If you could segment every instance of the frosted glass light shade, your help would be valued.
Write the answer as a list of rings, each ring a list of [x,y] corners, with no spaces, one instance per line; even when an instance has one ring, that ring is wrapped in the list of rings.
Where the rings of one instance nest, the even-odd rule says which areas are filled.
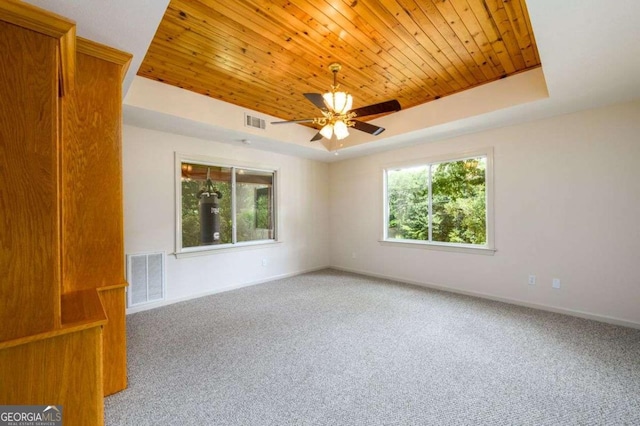
[[[350,94],[343,92],[328,92],[323,94],[323,98],[325,102],[331,109],[335,113],[340,115],[344,114],[350,110],[352,106],[353,100],[352,96]]]
[[[327,124],[320,130],[320,134],[327,139],[331,139],[333,132],[333,127],[331,124]]]
[[[334,122],[334,132],[337,139],[340,140],[345,138],[350,135],[349,134],[347,126],[345,122],[341,120]]]

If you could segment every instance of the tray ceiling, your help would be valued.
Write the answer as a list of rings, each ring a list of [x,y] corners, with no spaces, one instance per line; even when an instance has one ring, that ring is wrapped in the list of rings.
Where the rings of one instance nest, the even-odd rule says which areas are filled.
[[[326,92],[330,87],[333,78],[327,66],[334,61],[344,65],[339,75],[341,87],[354,95],[354,108],[396,98],[405,109],[523,71],[540,66],[540,60],[524,0],[397,0],[375,1],[284,0],[264,1],[258,0],[218,1],[171,0],[139,71],[140,75],[286,120],[318,116],[318,110],[301,95],[305,92]]]

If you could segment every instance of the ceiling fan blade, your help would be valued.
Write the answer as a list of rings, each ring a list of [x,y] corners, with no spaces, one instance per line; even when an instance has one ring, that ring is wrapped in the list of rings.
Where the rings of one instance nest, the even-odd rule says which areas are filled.
[[[349,112],[356,113],[356,117],[361,117],[370,115],[386,113],[391,112],[395,112],[401,110],[401,104],[396,100],[392,100],[354,109]]]
[[[324,101],[324,99],[321,94],[317,93],[304,93],[303,95],[318,108],[324,111],[326,111],[328,108]]]
[[[279,121],[271,122],[271,124],[280,124],[299,123],[307,123],[312,122],[315,120],[313,119],[296,119],[298,120]]]
[[[381,127],[373,125],[372,124],[356,120],[352,120],[354,123],[353,127],[356,129],[373,135],[376,136],[383,132],[386,129]]]
[[[320,133],[319,131],[310,141],[311,142],[317,141],[322,139],[323,137]]]

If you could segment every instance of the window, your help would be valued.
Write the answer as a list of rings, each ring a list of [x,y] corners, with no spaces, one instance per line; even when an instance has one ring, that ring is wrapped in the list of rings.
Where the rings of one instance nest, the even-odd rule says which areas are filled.
[[[386,168],[385,173],[385,227],[384,240],[390,242],[420,243],[425,245],[469,248],[492,249],[492,221],[490,197],[491,191],[491,151],[487,150],[478,153],[433,161],[426,161],[422,164],[400,167]]]
[[[210,161],[177,156],[179,183],[177,190],[178,212],[177,253],[193,252],[261,243],[276,241],[276,199],[275,195],[276,171],[262,168],[223,164],[214,160]]]

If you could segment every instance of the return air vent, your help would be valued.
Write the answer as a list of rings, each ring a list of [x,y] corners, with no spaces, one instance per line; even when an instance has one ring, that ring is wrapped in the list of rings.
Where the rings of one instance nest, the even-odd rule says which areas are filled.
[[[127,255],[127,279],[129,283],[128,294],[128,307],[129,307],[165,299],[165,274],[164,269],[165,255],[162,251],[156,253],[134,254]]]
[[[255,128],[262,129],[262,130],[266,129],[266,120],[262,119],[249,115],[245,113],[245,126]]]

